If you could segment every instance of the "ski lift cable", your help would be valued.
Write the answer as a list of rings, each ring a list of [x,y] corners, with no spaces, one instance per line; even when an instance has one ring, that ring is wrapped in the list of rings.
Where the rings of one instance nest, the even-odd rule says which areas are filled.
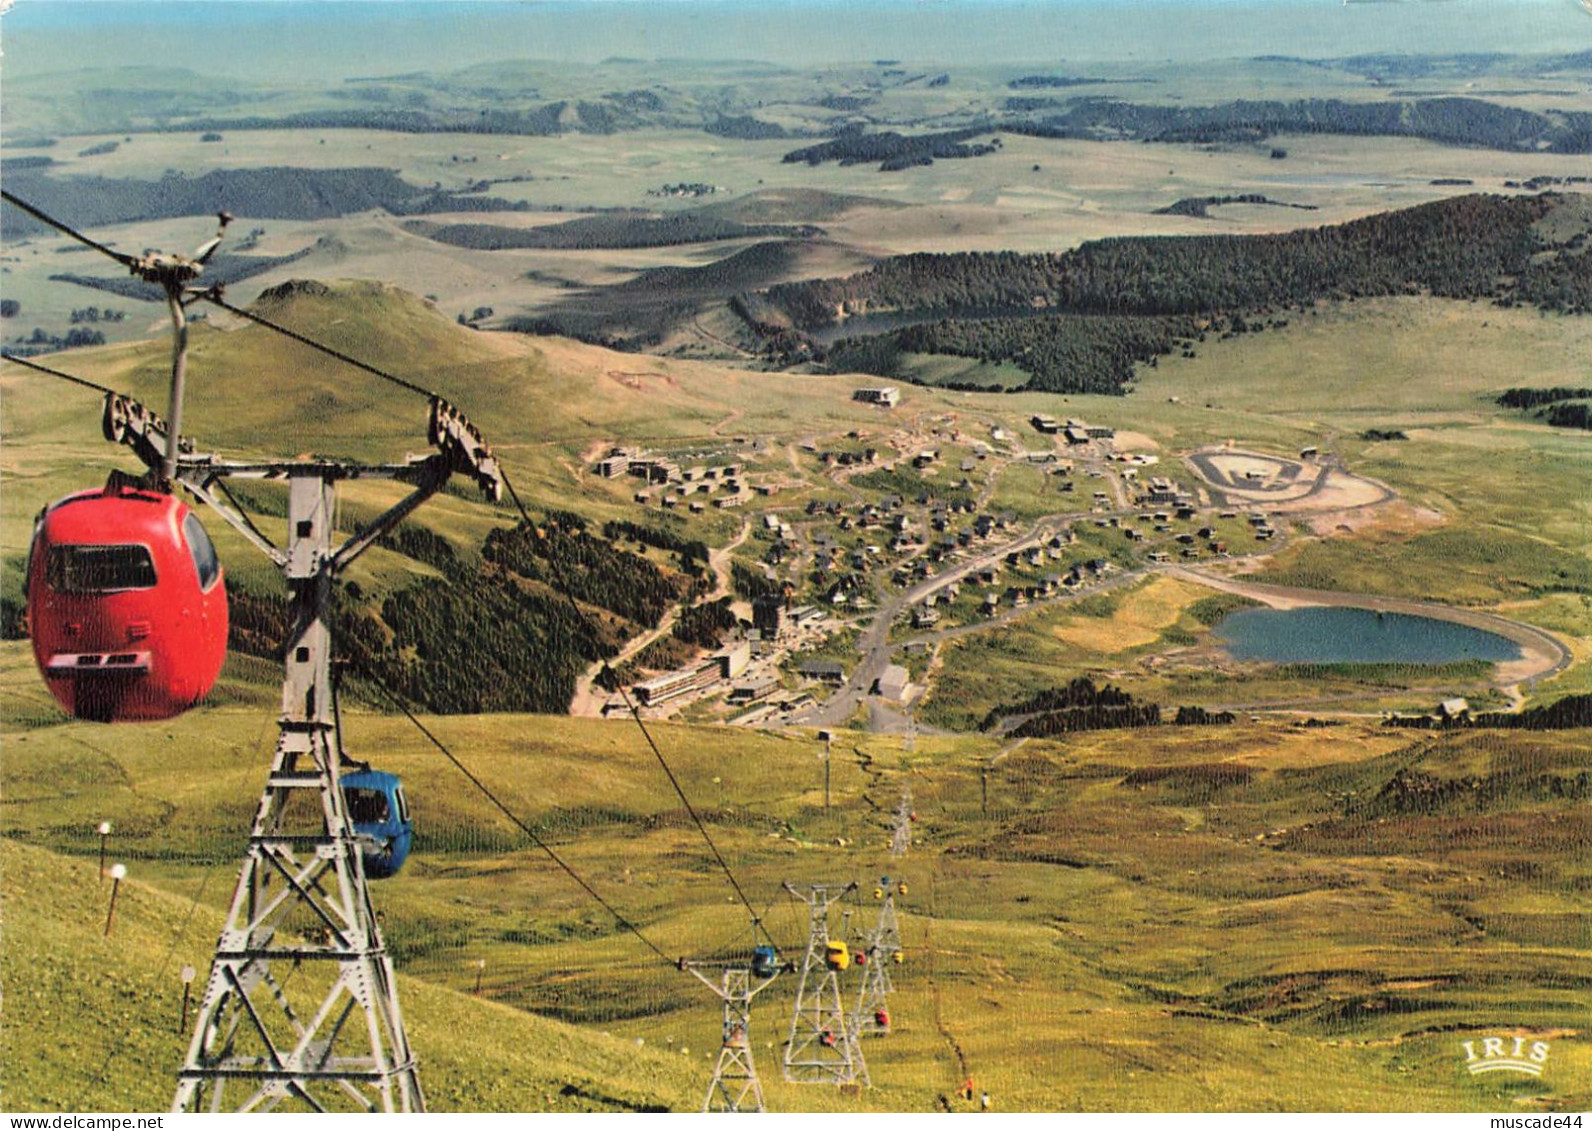
[[[15,206],[35,219],[57,230],[80,243],[109,257],[123,265],[131,268],[137,261],[136,257],[117,251],[104,244],[98,242],[57,220],[16,196],[8,191],[0,190],[0,199]]]
[[[643,934],[640,929],[601,895],[583,878],[528,825],[519,817],[430,730],[393,691],[378,679],[367,677],[446,759],[476,787],[478,791],[558,867],[595,901],[609,913],[620,927],[630,932],[661,960],[672,966],[678,963]]]
[[[105,394],[114,394],[116,391],[106,386],[40,364],[8,352],[0,352],[0,359],[38,372],[50,376]]]

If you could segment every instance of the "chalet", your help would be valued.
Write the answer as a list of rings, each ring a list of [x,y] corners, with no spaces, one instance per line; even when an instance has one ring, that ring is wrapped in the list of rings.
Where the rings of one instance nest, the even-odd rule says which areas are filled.
[[[998,594],[993,592],[988,592],[983,595],[981,606],[981,612],[985,615],[993,615],[999,610],[1000,599]]]
[[[798,666],[798,673],[802,678],[814,680],[835,686],[842,686],[846,681],[846,672],[839,662],[812,660],[804,660]]]
[[[1061,426],[1054,417],[1044,414],[1036,414],[1031,417],[1031,424],[1039,432],[1045,434],[1055,434],[1061,431]]]
[[[999,566],[995,565],[982,567],[977,573],[977,579],[979,583],[988,585],[993,584],[999,579],[1001,571]]]
[[[629,448],[614,448],[603,459],[599,460],[595,467],[597,474],[605,478],[615,478],[629,473],[631,460],[639,454]]]
[[[938,623],[940,619],[940,613],[930,605],[924,605],[914,610],[912,617],[912,625],[916,628],[928,628]]]
[[[853,400],[886,408],[894,408],[900,402],[900,392],[898,387],[889,386],[877,388],[860,388],[853,391]]]
[[[1090,437],[1088,431],[1081,426],[1069,425],[1063,431],[1064,437],[1069,444],[1078,445],[1087,443]]]
[[[823,618],[824,614],[822,610],[813,605],[803,605],[793,608],[790,612],[790,619],[799,627],[815,623]]]
[[[1437,718],[1449,722],[1456,722],[1469,718],[1471,707],[1465,698],[1457,697],[1441,701],[1437,708]]]
[[[679,470],[673,461],[663,458],[640,457],[630,459],[627,469],[629,474],[642,479],[651,484],[666,484],[680,481],[681,477]]]
[[[715,500],[713,505],[719,509],[727,509],[742,506],[745,501],[745,497],[740,494],[731,494],[719,498]]]
[[[766,674],[734,685],[727,698],[728,703],[737,705],[754,702],[767,698],[780,688],[779,678],[772,674]]]

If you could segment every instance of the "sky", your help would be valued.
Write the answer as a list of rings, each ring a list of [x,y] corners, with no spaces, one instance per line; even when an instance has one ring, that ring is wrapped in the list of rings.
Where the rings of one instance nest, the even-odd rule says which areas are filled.
[[[1190,60],[1276,54],[1322,57],[1370,53],[1560,52],[1592,49],[1592,16],[1579,0],[1413,0],[1376,2],[1327,0],[515,0],[18,0],[0,19],[0,46],[11,74],[123,63],[184,66],[213,73],[287,77],[312,71],[326,78],[447,70],[511,58],[593,63],[607,57],[753,59],[806,66],[896,58],[923,64]]]

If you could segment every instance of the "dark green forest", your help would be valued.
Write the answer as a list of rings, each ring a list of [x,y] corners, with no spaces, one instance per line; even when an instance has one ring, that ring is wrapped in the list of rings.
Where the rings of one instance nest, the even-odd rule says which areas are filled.
[[[448,541],[419,527],[405,527],[383,544],[444,572],[445,584],[425,579],[379,597],[365,594],[356,583],[341,588],[332,624],[338,652],[354,680],[372,680],[426,710],[444,714],[510,711],[561,713],[567,710],[577,677],[590,663],[616,655],[618,643],[643,627],[655,627],[667,608],[694,591],[691,582],[587,532],[574,516],[561,516],[542,527],[522,526],[489,534],[478,559],[461,556]],[[255,593],[234,586],[229,592],[232,622],[230,648],[276,660],[287,629],[286,597]],[[689,621],[700,635],[708,635],[719,620],[717,605]]]
[[[890,258],[854,276],[786,284],[738,297],[734,305],[777,361],[833,358],[838,364],[895,377],[898,352],[940,353],[1015,364],[1030,375],[1026,388],[1060,392],[1124,393],[1135,364],[1181,347],[1187,352],[1204,332],[1236,333],[1286,325],[1285,314],[1324,301],[1418,294],[1526,305],[1573,315],[1592,312],[1592,260],[1584,231],[1559,244],[1545,239],[1533,225],[1555,209],[1578,199],[1550,193],[1531,196],[1466,195],[1327,227],[1256,236],[1126,237],[1089,242],[1065,253],[923,253]],[[843,317],[883,314],[920,316],[920,323],[821,347],[804,335],[833,325]]]

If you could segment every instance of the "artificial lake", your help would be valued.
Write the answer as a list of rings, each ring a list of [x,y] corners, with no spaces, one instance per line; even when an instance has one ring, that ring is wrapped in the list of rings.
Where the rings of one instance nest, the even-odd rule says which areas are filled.
[[[1349,607],[1306,606],[1292,609],[1248,608],[1227,616],[1214,629],[1234,659],[1276,662],[1330,663],[1350,662],[1427,664],[1434,665],[1467,660],[1502,662],[1520,659],[1522,652],[1517,644],[1497,634],[1447,621],[1412,615]]]

